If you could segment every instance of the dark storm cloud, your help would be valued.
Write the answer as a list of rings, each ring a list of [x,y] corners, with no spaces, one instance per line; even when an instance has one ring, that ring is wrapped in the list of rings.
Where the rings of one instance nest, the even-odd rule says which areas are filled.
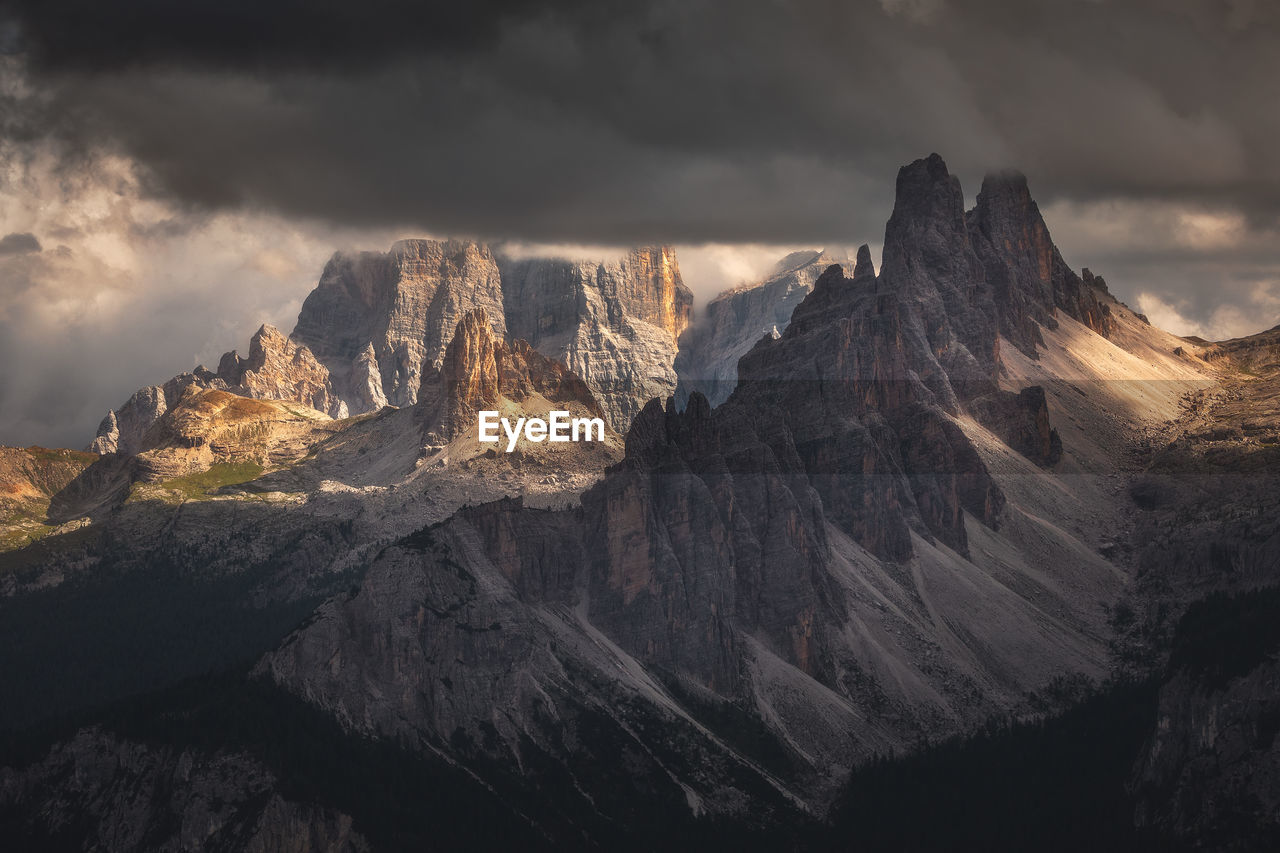
[[[97,0],[6,0],[1,6],[10,18],[2,43],[26,52],[34,63],[45,69],[117,70],[123,67],[171,66],[219,69],[358,68],[379,64],[397,56],[431,50],[464,51],[492,41],[502,21],[558,7],[598,10],[611,4],[578,0],[534,4],[517,0],[469,0],[465,2],[404,2],[400,0],[359,0],[353,3],[330,0],[123,0],[106,4]]]
[[[393,223],[490,236],[605,241],[875,239],[886,217],[895,167],[934,149],[942,152],[973,193],[984,169],[1013,165],[1028,171],[1043,198],[1155,197],[1237,207],[1262,222],[1280,211],[1280,171],[1272,151],[1280,130],[1276,83],[1280,70],[1275,4],[1205,0],[982,0],[960,4],[940,0],[699,2],[471,4],[164,2],[11,4],[36,81],[48,94],[30,124],[52,128],[79,146],[116,143],[151,169],[155,190],[206,206],[253,206],[353,223]]]
[[[374,0],[41,2],[0,0],[0,221],[4,232],[33,233],[58,250],[0,255],[0,354],[32,367],[0,381],[0,441],[59,433],[83,443],[107,404],[242,342],[263,318],[286,324],[341,232],[365,248],[384,248],[396,235],[451,234],[558,244],[713,243],[755,258],[762,247],[878,243],[889,215],[897,167],[934,150],[943,154],[973,200],[985,170],[1013,167],[1024,170],[1069,263],[1093,267],[1134,307],[1154,306],[1176,331],[1239,335],[1280,321],[1280,3],[1261,0],[689,0],[403,3]],[[74,380],[79,395],[41,396]]]
[[[41,251],[41,246],[37,238],[29,232],[20,233],[16,232],[0,237],[0,255],[26,254]]]

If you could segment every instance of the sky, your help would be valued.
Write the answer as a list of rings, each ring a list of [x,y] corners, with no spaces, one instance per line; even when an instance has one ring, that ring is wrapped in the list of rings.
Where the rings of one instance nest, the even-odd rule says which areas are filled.
[[[421,3],[230,0],[0,0],[0,359],[0,444],[85,445],[104,414],[133,391],[240,348],[264,321],[287,329],[334,250],[383,249],[405,236],[470,236],[546,253],[572,247],[601,255],[627,245],[674,243],[686,280],[702,304],[721,289],[760,277],[777,258],[794,249],[881,243],[898,167],[936,150],[960,178],[971,203],[987,170],[1023,170],[1067,263],[1103,274],[1116,296],[1176,333],[1222,339],[1280,324],[1280,5],[1266,0],[671,0]]]

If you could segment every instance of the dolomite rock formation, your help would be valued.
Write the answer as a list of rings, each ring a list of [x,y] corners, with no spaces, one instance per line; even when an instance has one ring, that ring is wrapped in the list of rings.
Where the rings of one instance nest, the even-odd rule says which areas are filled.
[[[439,369],[446,347],[462,314],[475,307],[485,308],[499,335],[505,333],[501,276],[494,255],[487,246],[469,241],[404,240],[396,243],[388,253],[336,254],[327,264],[316,287],[306,299],[291,338],[307,346],[330,371],[352,415],[375,409],[379,400],[401,407],[414,404],[425,365]]]
[[[136,457],[110,456],[88,469],[103,477],[157,461],[264,459],[287,463],[247,488],[173,506],[133,499],[77,538],[57,535],[8,561],[0,589],[18,604],[3,615],[61,616],[46,591],[73,577],[85,584],[62,590],[94,619],[31,618],[59,635],[42,646],[36,629],[0,665],[21,675],[30,647],[59,650],[58,682],[79,689],[101,643],[65,644],[61,632],[76,630],[181,638],[179,661],[150,662],[158,682],[243,660],[315,715],[340,731],[323,745],[369,748],[398,785],[438,759],[487,793],[534,836],[562,847],[615,845],[655,826],[688,843],[683,821],[707,820],[703,831],[789,827],[798,815],[822,815],[850,764],[973,729],[992,716],[1039,712],[1061,675],[1101,678],[1107,670],[1110,610],[1130,580],[1115,539],[1101,550],[1096,528],[1134,514],[1117,474],[1125,441],[1090,458],[1086,432],[1118,421],[1111,411],[1136,402],[1096,383],[1072,390],[1080,370],[1067,350],[1147,365],[1157,344],[1176,369],[1154,385],[1188,387],[1235,361],[1260,368],[1280,362],[1255,340],[1224,348],[1215,368],[1169,355],[1178,340],[1148,328],[1094,287],[1111,341],[1047,296],[1036,243],[976,236],[958,185],[936,156],[903,168],[880,276],[863,246],[852,268],[827,266],[784,322],[753,328],[734,392],[716,408],[694,390],[683,407],[651,400],[630,423],[623,457],[573,448],[563,469],[541,467],[533,449],[509,456],[477,450],[471,430],[477,409],[601,411],[589,380],[511,336],[577,342],[589,316],[605,355],[638,341],[617,331],[644,324],[658,343],[677,337],[677,277],[653,256],[601,273],[602,266],[502,261],[502,320],[485,307],[460,310],[436,361],[423,360],[412,406],[341,424],[290,402],[247,399],[221,388],[189,387],[148,427]],[[74,830],[102,846],[137,837],[199,847],[201,827],[231,848],[255,827],[268,847],[360,846],[354,833],[377,826],[366,798],[343,791],[313,805],[295,794],[317,767],[304,759],[292,780],[233,748],[157,747],[156,741],[222,732],[201,714],[130,715],[146,742],[86,729],[0,777],[0,817]],[[1189,425],[1166,455],[1203,445],[1194,468],[1239,451],[1218,492],[1194,489],[1209,506],[1160,505],[1165,494],[1135,493],[1151,530],[1135,569],[1166,585],[1170,567],[1202,584],[1216,571],[1243,584],[1274,574],[1277,541],[1272,503],[1238,502],[1246,470],[1273,455],[1275,424],[1243,405],[1222,422]],[[1276,789],[1267,771],[1274,730],[1275,666],[1267,661],[1250,681],[1207,690],[1189,682],[1161,699],[1170,730],[1151,740],[1149,823],[1164,826],[1218,817],[1167,811],[1167,789],[1197,793],[1204,778],[1232,794],[1257,796],[1259,812],[1274,813]],[[387,387],[373,339],[350,341],[351,373],[335,384],[372,407]],[[98,598],[121,578],[182,614],[176,630],[149,634],[132,597]],[[1050,343],[1035,360],[1007,340],[1023,326],[1006,318],[1001,287],[1022,307]],[[548,501],[496,497],[521,490],[520,476],[550,480]],[[57,696],[3,706],[8,719],[39,719]],[[570,467],[591,467],[595,484],[583,492],[554,482]],[[234,701],[226,724],[238,731],[255,717]],[[1245,393],[1280,399],[1253,376]],[[261,363],[285,376],[295,356]],[[106,698],[143,687],[116,680]],[[279,600],[290,604],[268,622],[262,611]],[[186,385],[227,381],[198,371]],[[1073,465],[1062,477],[1053,468],[1060,453]],[[434,776],[421,802],[439,802]],[[218,701],[184,686],[196,705]]]
[[[1106,294],[1105,282],[1084,269],[1083,278],[1068,267],[1054,244],[1022,173],[1005,172],[985,177],[975,208],[967,216],[971,240],[984,268],[999,315],[999,331],[1025,354],[1034,357],[1037,346],[1044,344],[1037,327],[1056,328],[1055,311],[1061,311],[1106,337],[1113,328],[1109,307],[1100,296]]]
[[[162,386],[149,386],[139,390],[117,410],[110,411],[100,424],[96,437],[87,449],[100,454],[136,455],[147,447],[147,433],[191,388],[219,390],[250,398],[297,402],[336,418],[347,417],[347,405],[338,397],[326,368],[315,359],[308,348],[298,344],[270,325],[263,325],[251,339],[248,358],[241,357],[234,350],[223,355],[216,374],[199,365],[193,372],[176,376]]]
[[[214,464],[250,462],[265,466],[295,459],[305,454],[308,448],[342,428],[319,412],[277,401],[255,399],[221,390],[192,388],[150,428],[133,462],[135,479],[154,482],[205,470]]]
[[[978,721],[1059,673],[1097,667],[1097,596],[1114,595],[1119,580],[1102,558],[1081,560],[1071,544],[1073,582],[1091,590],[1077,598],[1044,587],[1010,565],[1041,559],[1047,532],[1019,514],[1005,538],[1007,497],[958,419],[975,389],[994,395],[998,351],[994,313],[975,318],[972,296],[985,282],[968,241],[958,186],[941,165],[923,160],[907,168],[886,243],[896,245],[879,280],[864,246],[851,279],[835,264],[823,272],[779,336],[764,335],[740,361],[741,380],[728,400],[714,409],[695,391],[684,410],[652,400],[627,431],[625,457],[570,510],[534,510],[513,499],[469,508],[382,551],[357,592],[331,601],[257,670],[360,732],[410,743],[448,743],[466,767],[537,766],[547,774],[596,765],[598,744],[627,742],[625,731],[646,732],[633,766],[659,801],[680,789],[709,814],[744,814],[737,804],[750,788],[750,812],[776,810],[775,784],[810,803],[822,803],[830,766]],[[469,409],[496,400],[504,374],[502,351],[481,315],[463,317],[440,378]],[[774,743],[771,773],[731,771],[746,755],[681,723],[689,713],[703,723],[733,709],[761,709],[756,743]],[[1033,415],[1031,438],[1039,441],[1044,396],[1012,396]],[[590,809],[608,818],[621,807],[610,792],[592,790]],[[658,768],[651,757],[670,754],[674,737],[684,758]],[[925,317],[955,300],[964,308],[957,316]],[[946,364],[965,372],[954,385]],[[708,766],[721,781],[706,785]]]
[[[128,739],[96,727],[82,730],[22,776],[0,770],[0,804],[10,809],[20,807],[41,815],[41,820],[28,828],[30,836],[9,839],[22,849],[42,849],[71,826],[82,834],[84,849],[141,850],[217,850],[266,851],[288,849],[349,853],[370,849],[346,814],[281,797],[271,770],[249,753],[220,754],[194,747],[174,751]]]
[[[680,336],[689,324],[693,296],[683,284],[673,249],[665,248],[636,249],[615,262],[599,263],[538,259],[502,262],[508,335],[527,340],[533,348],[561,361],[584,379],[600,402],[612,427],[622,432],[649,399],[670,397],[678,382],[674,366]]]
[[[227,389],[227,385],[220,377],[198,366],[194,372],[175,376],[162,386],[148,386],[137,391],[118,409],[110,411],[100,424],[97,435],[86,450],[102,454],[118,453],[125,455],[137,454],[143,448],[147,431],[174,405],[190,387]]]
[[[648,399],[668,396],[675,390],[677,341],[689,322],[693,297],[682,281],[674,252],[666,247],[637,249],[610,262],[498,258],[487,245],[466,241],[403,240],[384,253],[337,254],[328,262],[316,288],[305,300],[294,331],[287,337],[265,324],[253,337],[247,358],[233,351],[223,355],[216,374],[200,367],[165,384],[142,389],[103,420],[90,450],[100,453],[136,454],[146,432],[188,386],[226,390],[252,398],[298,402],[336,418],[415,404],[424,381],[441,368],[457,324],[469,311],[482,310],[498,340],[526,340],[532,348],[560,361],[586,381],[613,429],[624,430]]]
[[[703,309],[699,320],[681,336],[675,367],[679,380],[678,402],[683,406],[693,391],[701,392],[714,407],[726,400],[738,382],[738,360],[765,334],[773,335],[785,329],[795,308],[813,288],[813,284],[826,268],[833,264],[854,265],[854,260],[843,251],[795,252],[779,262],[772,275],[759,284],[730,290],[718,296]]]
[[[1056,328],[1059,311],[1107,337],[1114,327],[1105,281],[1085,268],[1079,276],[1061,258],[1021,173],[1005,172],[986,176],[975,207],[966,213],[956,180],[936,154],[903,170],[899,177],[898,203],[886,233],[881,289],[894,289],[918,305],[919,322],[912,318],[908,334],[928,340],[937,364],[923,364],[926,384],[936,381],[938,366],[946,369],[950,388],[933,388],[951,410],[962,400],[994,393],[993,369],[999,362],[999,340],[1001,336],[1032,358],[1043,343],[1038,327]],[[759,285],[727,291],[708,305],[702,319],[683,336],[676,366],[680,379],[679,402],[683,405],[692,391],[700,391],[715,406],[727,399],[738,379],[738,361],[762,335],[786,328],[794,308],[812,288],[815,280],[830,263],[849,265],[850,259],[829,253],[796,253],[782,260],[775,275]],[[852,264],[871,273],[869,251]],[[912,247],[914,264],[903,263],[904,247]],[[1018,407],[1008,402],[1001,407],[1006,413]]]
[[[146,430],[166,411],[168,405],[164,389],[159,386],[148,386],[137,391],[117,410],[110,411],[100,424],[95,438],[88,449],[101,454],[112,453],[136,454]]]
[[[251,340],[248,358],[242,358],[234,351],[226,353],[220,361],[217,376],[235,393],[258,399],[296,401],[336,418],[347,417],[347,406],[337,395],[326,368],[316,360],[308,348],[295,342],[270,325],[263,325]]]
[[[446,350],[440,369],[426,371],[418,395],[417,414],[428,434],[428,442],[442,443],[474,430],[480,410],[505,410],[509,405],[544,417],[551,407],[557,406],[581,415],[603,417],[604,413],[585,382],[561,363],[533,350],[527,342],[519,340],[509,344],[495,335],[486,311],[478,307],[463,315]]]
[[[614,427],[623,430],[648,399],[670,395],[676,385],[674,363],[678,338],[688,324],[693,297],[682,282],[673,250],[666,248],[638,249],[615,261],[602,263],[546,259],[511,260],[496,256],[487,246],[470,242],[410,240],[397,243],[388,254],[337,255],[327,266],[319,285],[306,301],[292,337],[310,347],[329,368],[352,414],[373,410],[383,405],[412,406],[428,369],[440,370],[456,324],[469,311],[482,308],[498,338],[527,340],[534,349],[560,360],[586,381]]]

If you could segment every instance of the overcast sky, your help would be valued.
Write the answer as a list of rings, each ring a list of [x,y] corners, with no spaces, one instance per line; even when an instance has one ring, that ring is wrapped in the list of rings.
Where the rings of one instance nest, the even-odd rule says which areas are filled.
[[[0,1],[0,444],[86,444],[102,415],[134,390],[240,347],[264,320],[288,329],[328,255],[340,248],[383,248],[402,236],[457,235],[518,242],[529,247],[675,243],[698,300],[755,276],[790,248],[881,242],[898,166],[937,150],[974,198],[984,171],[1012,167],[1024,171],[1068,263],[1104,274],[1117,295],[1174,332],[1222,339],[1280,323],[1280,4],[1263,0],[737,0],[416,3],[232,0]]]

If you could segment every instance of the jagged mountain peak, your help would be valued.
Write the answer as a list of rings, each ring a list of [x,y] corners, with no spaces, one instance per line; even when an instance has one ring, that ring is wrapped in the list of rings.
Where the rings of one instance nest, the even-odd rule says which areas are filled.
[[[936,153],[899,168],[895,185],[895,201],[886,234],[886,250],[890,232],[899,235],[918,233],[917,229],[933,223],[942,227],[942,233],[964,226],[964,198],[959,179],[950,173],[944,160]]]
[[[856,280],[864,279],[868,277],[875,278],[875,270],[871,256],[870,247],[865,243],[858,247],[853,278]]]
[[[562,363],[539,353],[523,340],[508,342],[495,334],[485,308],[475,308],[462,315],[449,342],[440,368],[425,371],[414,409],[430,444],[446,443],[465,433],[474,431],[478,413],[484,409],[545,417],[551,407],[565,408],[577,414],[604,418],[604,412],[588,385]]]
[[[971,240],[981,259],[997,309],[1000,333],[1025,354],[1034,357],[1043,340],[1039,328],[1057,328],[1056,311],[1061,311],[1106,337],[1113,328],[1104,284],[1086,270],[1083,278],[1066,264],[1054,242],[1024,175],[1014,170],[987,175],[974,208],[967,217]]]

